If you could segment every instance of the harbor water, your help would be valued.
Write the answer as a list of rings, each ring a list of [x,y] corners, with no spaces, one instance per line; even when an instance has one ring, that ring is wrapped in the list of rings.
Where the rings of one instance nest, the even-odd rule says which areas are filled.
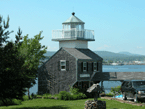
[[[117,66],[107,65],[103,65],[103,72],[145,72],[145,65],[127,65]],[[105,91],[105,93],[109,93],[111,89],[111,87],[115,87],[121,85],[121,82],[119,81],[104,81],[103,84]],[[38,90],[38,79],[37,77],[36,83],[33,87],[29,89],[30,95],[32,93],[36,94]],[[24,93],[27,94],[28,94],[28,92]],[[100,85],[101,87],[101,83],[100,81]]]

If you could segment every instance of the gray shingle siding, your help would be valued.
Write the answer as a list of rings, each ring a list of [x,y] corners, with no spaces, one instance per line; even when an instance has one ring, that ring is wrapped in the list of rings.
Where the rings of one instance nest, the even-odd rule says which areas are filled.
[[[89,60],[85,60],[83,61],[78,61],[78,71],[77,75],[78,73],[77,77],[78,79],[76,80],[81,81],[88,81],[86,80],[90,81],[92,75],[94,71],[93,72],[93,68],[92,63],[97,62],[99,61]],[[82,65],[83,67],[82,62],[87,62],[88,64],[87,68],[88,66],[87,71],[82,71]],[[99,69],[98,67],[99,71],[96,72],[98,73],[102,72],[102,64],[103,63],[99,62]],[[80,74],[90,74],[90,77],[80,77]]]
[[[38,94],[50,93],[51,94],[57,94],[61,91],[65,91],[69,92],[69,85],[72,86],[78,81],[90,81],[92,74],[93,74],[92,65],[93,62],[102,62],[102,58],[88,49],[84,49],[68,48],[61,48],[39,68],[38,73]],[[66,71],[61,71],[60,68],[60,60],[66,60]],[[87,62],[88,64],[87,71],[85,72],[82,71],[82,62]],[[90,74],[90,77],[80,77],[80,74]],[[102,63],[100,63],[99,66],[99,72],[102,72]]]
[[[54,54],[52,58],[51,58],[44,64],[41,67],[38,74],[38,93],[41,94],[48,93],[52,94],[56,94],[60,92],[61,91],[69,91],[69,85],[73,85],[76,80],[76,59],[68,53],[63,49],[61,49],[56,53]],[[58,71],[58,64],[60,60],[66,60],[67,62],[66,66],[67,70],[68,71]],[[41,73],[39,72],[42,71]]]

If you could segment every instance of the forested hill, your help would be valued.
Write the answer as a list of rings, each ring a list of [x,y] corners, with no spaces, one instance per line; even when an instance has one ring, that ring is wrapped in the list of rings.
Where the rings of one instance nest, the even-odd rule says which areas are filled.
[[[109,60],[116,61],[120,60],[125,61],[135,61],[136,60],[141,61],[145,61],[145,55],[134,54],[127,52],[123,52],[115,53],[107,51],[92,51],[94,52],[100,56],[105,60]],[[46,51],[48,52],[43,55],[48,57],[46,58],[49,59],[48,56],[51,56],[57,52],[55,51]]]

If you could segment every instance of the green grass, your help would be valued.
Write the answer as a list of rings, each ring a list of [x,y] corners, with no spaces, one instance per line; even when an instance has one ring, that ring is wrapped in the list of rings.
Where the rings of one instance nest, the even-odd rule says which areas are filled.
[[[93,100],[93,98],[84,99],[78,100],[71,100],[67,101],[61,100],[49,99],[45,99],[37,98],[39,99],[28,100],[28,96],[25,95],[24,97],[25,101],[22,101],[22,104],[20,104],[20,101],[15,99],[13,100],[15,103],[15,105],[11,105],[7,107],[5,106],[0,106],[0,109],[84,109],[85,104],[84,106],[86,100]],[[110,100],[98,98],[98,100],[106,101],[106,108],[109,109],[145,109],[145,107],[142,107],[129,104],[123,103],[118,102],[120,101]],[[51,97],[51,95],[49,94],[44,94],[43,97]],[[53,95],[53,97],[57,97],[57,95]],[[39,95],[37,96],[42,96],[40,95]]]

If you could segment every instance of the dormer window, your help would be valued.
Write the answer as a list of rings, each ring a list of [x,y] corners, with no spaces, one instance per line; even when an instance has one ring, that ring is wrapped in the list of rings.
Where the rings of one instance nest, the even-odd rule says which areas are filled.
[[[87,69],[87,67],[86,62],[83,62],[83,71],[86,71]]]
[[[61,71],[66,71],[66,60],[60,60],[60,67]]]

